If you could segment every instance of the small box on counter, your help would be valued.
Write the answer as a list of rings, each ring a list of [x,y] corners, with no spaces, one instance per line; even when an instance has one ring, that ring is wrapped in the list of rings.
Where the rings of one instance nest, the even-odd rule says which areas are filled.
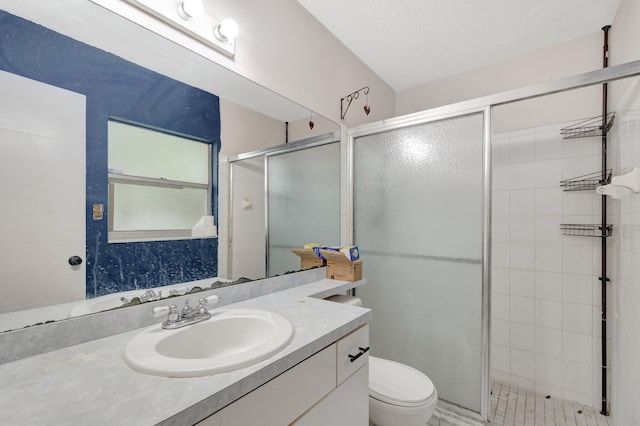
[[[326,266],[326,261],[318,257],[316,253],[313,248],[293,248],[292,252],[300,257],[301,261],[301,270],[310,269],[316,267]]]
[[[318,245],[313,247],[318,257],[324,258],[322,251],[330,251],[340,253],[344,256],[344,258],[351,261],[355,261],[359,259],[359,251],[358,246],[324,246]]]
[[[319,252],[327,262],[327,278],[331,279],[347,281],[357,281],[362,279],[362,260],[350,260],[346,254],[342,251],[337,251],[324,249],[320,249]]]

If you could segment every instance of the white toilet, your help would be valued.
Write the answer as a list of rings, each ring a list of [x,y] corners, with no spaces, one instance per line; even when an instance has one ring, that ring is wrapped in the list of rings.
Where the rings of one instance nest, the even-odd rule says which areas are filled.
[[[382,426],[426,426],[434,411],[437,403],[437,392],[431,380],[421,372],[406,365],[385,359],[369,356],[369,417],[371,425]],[[337,295],[326,298],[328,300],[362,307],[361,299],[351,296]]]

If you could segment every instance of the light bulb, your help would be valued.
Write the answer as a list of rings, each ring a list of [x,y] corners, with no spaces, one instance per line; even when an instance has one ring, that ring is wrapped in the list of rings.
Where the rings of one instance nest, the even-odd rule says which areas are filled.
[[[239,30],[237,23],[231,19],[225,19],[221,24],[215,27],[214,32],[215,36],[221,41],[226,41],[235,39],[238,34]]]
[[[201,0],[185,0],[179,4],[178,9],[178,13],[183,20],[188,20],[202,16],[204,12],[204,8],[203,4]]]

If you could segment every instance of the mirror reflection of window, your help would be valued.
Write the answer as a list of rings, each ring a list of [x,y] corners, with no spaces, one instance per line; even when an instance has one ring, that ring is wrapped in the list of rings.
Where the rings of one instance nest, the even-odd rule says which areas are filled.
[[[192,229],[202,217],[211,215],[211,145],[204,140],[114,120],[108,122],[109,220],[109,242],[161,239],[190,238]]]

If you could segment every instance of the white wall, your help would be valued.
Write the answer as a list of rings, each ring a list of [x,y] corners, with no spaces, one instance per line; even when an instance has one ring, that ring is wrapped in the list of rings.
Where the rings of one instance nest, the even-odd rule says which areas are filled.
[[[358,108],[352,107],[344,123],[351,126],[367,122],[372,122],[395,116],[395,92],[325,28],[295,0],[273,0],[266,2],[258,2],[250,0],[216,1],[215,14],[232,17],[237,21],[241,31],[238,37],[236,56],[232,61],[222,58],[219,63],[260,84],[336,122],[340,122],[340,98],[366,85],[370,86],[369,100],[372,106],[371,114],[367,116]]]
[[[220,99],[221,139],[222,144],[220,153],[226,155],[235,155],[255,151],[285,143],[285,123],[276,120],[254,111],[246,108],[224,99]]]
[[[619,201],[612,201],[620,207],[620,222],[617,245],[620,272],[618,281],[611,284],[615,290],[614,313],[611,320],[614,324],[613,346],[612,413],[616,425],[625,425],[640,424],[640,369],[637,364],[640,359],[640,267],[640,240],[637,233],[640,228],[640,194],[633,194]],[[611,100],[612,109],[617,110],[619,115],[613,142],[618,147],[619,173],[640,164],[640,79],[634,78],[610,84]],[[611,51],[610,60],[612,65],[640,59],[640,43],[638,43],[638,29],[640,25],[640,3],[636,0],[622,0],[613,24],[611,35]]]
[[[594,31],[593,33],[564,43],[470,71],[437,80],[399,92],[397,96],[397,114],[401,115],[514,89],[529,85],[585,72],[600,68],[602,64],[602,31]],[[538,124],[562,121],[552,114],[568,109],[578,112],[578,116],[589,116],[578,111],[584,104],[589,108],[590,102],[584,102],[584,98],[589,96],[589,92],[582,92],[576,102],[571,98],[557,98],[554,105],[541,105],[532,100],[528,112],[515,109],[507,121],[529,119],[538,121],[517,123],[514,128],[534,127]],[[504,129],[493,129],[500,132]]]
[[[285,123],[266,116],[262,114],[221,98],[220,102],[222,154],[227,155],[235,155],[260,150],[278,145],[285,144],[286,138],[286,127]],[[289,123],[288,136],[288,143],[332,133],[339,133],[340,128],[336,123],[316,114],[309,114],[308,118]],[[308,124],[311,119],[314,125],[312,130]]]

